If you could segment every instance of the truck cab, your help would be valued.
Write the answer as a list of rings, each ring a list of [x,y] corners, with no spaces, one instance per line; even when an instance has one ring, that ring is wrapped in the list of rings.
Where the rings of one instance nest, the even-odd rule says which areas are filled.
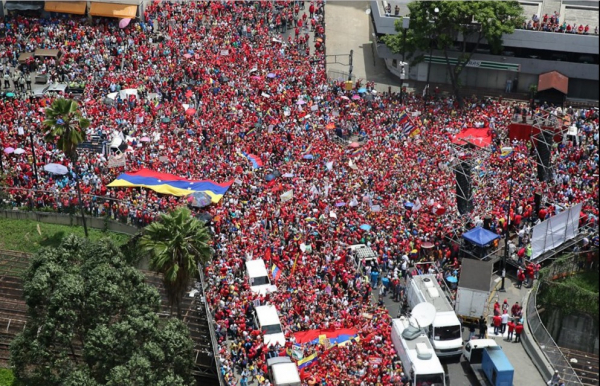
[[[276,357],[267,359],[267,364],[269,371],[269,376],[274,386],[301,386],[301,381],[296,364],[287,356],[283,356],[281,357]]]
[[[483,352],[485,348],[492,347],[498,347],[498,345],[494,339],[473,339],[466,343],[463,349],[463,355],[466,360],[471,364],[481,364],[483,357]]]
[[[245,262],[246,269],[248,282],[250,287],[251,291],[258,294],[264,295],[270,292],[275,292],[277,289],[277,287],[271,284],[268,272],[266,268],[264,260],[260,259],[250,260]]]
[[[263,342],[266,347],[274,346],[277,344],[284,347],[286,342],[276,307],[273,305],[267,305],[265,306],[259,306],[255,308],[255,321],[263,335]]]
[[[364,268],[367,266],[371,266],[372,270],[376,270],[379,271],[378,262],[378,257],[376,253],[368,246],[364,244],[356,244],[350,246],[347,248],[350,254],[351,258],[351,262],[356,268],[357,272],[364,274]]]

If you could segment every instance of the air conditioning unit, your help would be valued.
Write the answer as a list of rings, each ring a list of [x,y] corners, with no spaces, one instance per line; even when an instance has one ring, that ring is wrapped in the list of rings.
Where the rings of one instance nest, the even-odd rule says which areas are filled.
[[[439,291],[435,288],[428,288],[427,291],[430,298],[438,298],[440,296]]]
[[[433,281],[429,278],[425,278],[424,277],[423,282],[426,288],[434,288],[434,286]]]
[[[428,348],[426,344],[422,343],[418,343],[414,346],[416,347],[417,356],[419,359],[426,360],[431,358],[433,354],[431,349]]]

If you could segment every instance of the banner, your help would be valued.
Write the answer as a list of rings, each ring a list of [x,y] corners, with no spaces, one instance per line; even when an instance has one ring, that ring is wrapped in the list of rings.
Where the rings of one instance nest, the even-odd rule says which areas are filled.
[[[533,229],[531,244],[532,248],[532,259],[535,259],[548,251],[556,248],[565,242],[575,237],[578,233],[579,221],[582,204],[580,203],[563,211],[536,225]]]

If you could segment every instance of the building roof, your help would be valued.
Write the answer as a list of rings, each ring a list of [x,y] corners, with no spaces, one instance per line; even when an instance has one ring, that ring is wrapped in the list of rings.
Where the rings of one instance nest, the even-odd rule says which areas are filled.
[[[459,283],[459,287],[476,290],[487,292],[490,290],[493,264],[492,261],[483,261],[474,259],[464,258],[462,261],[460,278]]]
[[[538,80],[538,92],[550,89],[555,89],[566,95],[568,92],[568,88],[569,78],[562,74],[557,71],[553,71],[541,74],[540,73]]]

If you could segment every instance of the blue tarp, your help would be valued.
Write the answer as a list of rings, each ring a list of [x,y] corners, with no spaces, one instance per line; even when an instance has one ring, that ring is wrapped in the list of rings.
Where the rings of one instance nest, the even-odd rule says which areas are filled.
[[[463,234],[463,238],[468,241],[478,246],[482,247],[486,246],[496,239],[501,237],[495,233],[480,227],[477,227]]]

